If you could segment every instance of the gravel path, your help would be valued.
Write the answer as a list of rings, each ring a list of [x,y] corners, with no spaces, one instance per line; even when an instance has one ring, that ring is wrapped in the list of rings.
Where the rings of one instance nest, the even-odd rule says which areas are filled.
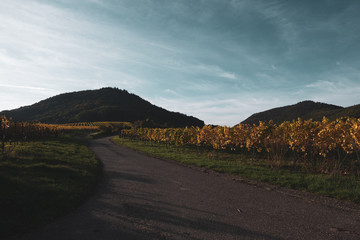
[[[218,174],[197,168],[183,166],[174,162],[161,160],[142,155],[132,150],[112,144],[107,138],[90,141],[90,147],[104,164],[104,171],[103,178],[96,193],[83,205],[74,212],[29,235],[16,239],[27,240],[45,240],[57,239],[61,240],[98,239],[106,240],[115,239],[275,239],[360,239],[360,208],[356,205],[348,204],[310,194],[283,189],[264,184],[255,184],[230,175]]]

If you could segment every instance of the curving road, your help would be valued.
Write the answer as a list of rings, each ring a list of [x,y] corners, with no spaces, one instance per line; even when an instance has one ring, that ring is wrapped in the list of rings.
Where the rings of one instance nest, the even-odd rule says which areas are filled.
[[[96,193],[83,205],[74,212],[29,235],[16,239],[29,240],[45,240],[57,239],[61,240],[98,239],[106,240],[119,239],[279,239],[360,239],[360,208],[355,205],[342,203],[338,201],[309,194],[274,187],[270,185],[245,183],[240,178],[184,166],[171,161],[165,161],[142,155],[130,149],[112,144],[107,138],[90,141],[90,147],[104,164],[104,171],[103,178]]]

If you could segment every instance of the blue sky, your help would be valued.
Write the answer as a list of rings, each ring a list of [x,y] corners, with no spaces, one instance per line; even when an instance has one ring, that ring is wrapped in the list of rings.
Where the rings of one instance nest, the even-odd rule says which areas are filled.
[[[1,0],[0,13],[0,110],[11,109],[30,104],[61,93],[105,87],[116,87],[127,90],[161,107],[197,117],[209,124],[233,125],[245,119],[253,113],[306,100],[311,100],[346,106],[360,104],[360,1],[352,0],[141,0]]]

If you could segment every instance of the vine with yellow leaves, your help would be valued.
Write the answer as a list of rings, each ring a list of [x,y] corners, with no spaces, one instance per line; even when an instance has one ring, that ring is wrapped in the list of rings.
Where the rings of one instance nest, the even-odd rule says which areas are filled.
[[[0,157],[3,158],[7,156],[7,154],[11,152],[16,144],[42,139],[55,136],[56,137],[61,132],[67,128],[66,126],[61,127],[57,125],[36,123],[19,122],[15,122],[5,116],[0,116],[0,136],[1,140],[0,147]]]
[[[192,145],[209,147],[220,150],[225,150],[233,152],[244,152],[266,158],[268,166],[274,168],[285,167],[300,168],[307,171],[324,173],[359,174],[360,168],[359,147],[360,149],[360,119],[350,118],[345,118],[332,121],[324,117],[322,121],[314,121],[310,120],[304,121],[300,119],[291,122],[287,121],[278,125],[271,122],[260,122],[256,125],[239,124],[234,127],[219,126],[215,127],[209,126],[200,127],[172,128],[137,128],[122,130],[122,136],[157,143],[164,143],[169,145],[182,146]]]

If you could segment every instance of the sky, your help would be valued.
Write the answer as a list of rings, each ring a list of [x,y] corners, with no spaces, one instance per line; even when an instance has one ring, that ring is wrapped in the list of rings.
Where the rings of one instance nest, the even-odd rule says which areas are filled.
[[[108,87],[124,89],[141,97],[160,107],[194,116],[210,124],[233,126],[254,113],[307,100],[329,103],[346,107],[360,103],[360,1],[354,0],[156,0],[1,0],[0,13],[0,110],[7,110],[29,105],[61,93]]]

